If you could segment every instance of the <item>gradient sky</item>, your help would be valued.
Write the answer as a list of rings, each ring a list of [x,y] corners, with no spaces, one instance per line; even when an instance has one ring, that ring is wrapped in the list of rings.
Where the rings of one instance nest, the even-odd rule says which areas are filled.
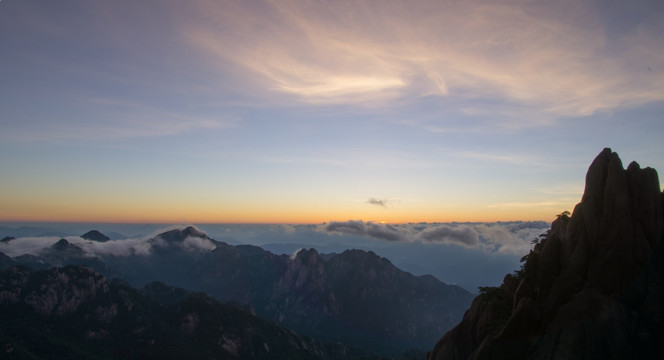
[[[619,153],[625,166],[633,160],[662,171],[664,165],[664,1],[628,1],[325,1],[1,0],[0,11],[0,221],[215,222],[268,222],[313,223],[348,219],[395,222],[550,220],[580,200],[587,166],[605,146]]]

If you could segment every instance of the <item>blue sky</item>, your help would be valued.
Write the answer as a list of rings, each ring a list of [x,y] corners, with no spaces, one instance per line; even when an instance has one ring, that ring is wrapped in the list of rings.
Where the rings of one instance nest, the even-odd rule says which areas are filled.
[[[0,2],[0,168],[4,169],[0,192],[0,221],[214,222],[276,222],[309,223],[350,219],[376,222],[550,220],[580,200],[586,168],[604,146],[618,152],[626,165],[634,159],[644,166],[664,169],[664,36],[664,5],[657,1],[350,1],[62,1],[4,0]]]

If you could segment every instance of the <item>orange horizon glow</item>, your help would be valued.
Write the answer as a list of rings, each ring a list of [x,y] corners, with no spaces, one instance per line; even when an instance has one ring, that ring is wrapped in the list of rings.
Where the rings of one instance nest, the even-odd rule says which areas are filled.
[[[562,210],[555,213],[542,215],[531,213],[527,216],[520,216],[513,214],[502,214],[502,216],[485,214],[478,214],[472,215],[467,213],[435,216],[406,217],[388,216],[377,217],[373,216],[363,216],[359,214],[353,214],[334,216],[302,216],[298,217],[281,214],[258,216],[164,216],[138,216],[134,217],[120,216],[100,216],[93,214],[86,216],[45,215],[37,216],[0,216],[0,222],[25,222],[86,223],[161,224],[289,224],[298,225],[330,223],[328,222],[353,220],[368,222],[394,224],[423,223],[447,223],[456,222],[460,223],[471,222],[469,223],[524,221],[552,221]]]
[[[87,198],[73,197],[31,198],[8,198],[0,208],[0,222],[134,223],[171,224],[319,224],[334,221],[360,220],[370,222],[397,224],[416,223],[483,222],[512,221],[553,221],[557,215],[564,211],[572,211],[576,202],[569,199],[547,202],[488,204],[475,199],[464,203],[437,204],[432,201],[401,201],[382,206],[371,204],[365,200],[355,200],[328,198],[324,205],[317,205],[305,197],[294,198],[287,202],[273,201],[262,203],[256,200],[229,199],[225,201],[184,197],[159,198],[155,197],[140,199],[134,202],[129,199],[107,194],[91,196]]]

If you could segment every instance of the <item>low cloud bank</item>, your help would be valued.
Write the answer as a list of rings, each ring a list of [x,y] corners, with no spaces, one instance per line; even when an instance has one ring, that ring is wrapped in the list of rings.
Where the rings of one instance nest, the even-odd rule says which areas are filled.
[[[438,225],[425,228],[418,233],[415,238],[426,242],[447,243],[452,243],[470,247],[476,246],[479,242],[479,235],[477,231],[469,226],[465,225],[461,225],[455,227],[447,225]]]
[[[363,236],[386,241],[414,242],[458,245],[467,248],[481,250],[488,253],[523,254],[528,252],[531,247],[531,241],[547,230],[550,225],[544,222],[520,222],[476,223],[414,224],[404,224],[396,225],[372,222],[364,222],[360,220],[351,220],[340,222],[332,222],[318,226],[318,231],[325,233],[332,234]]]
[[[27,237],[17,238],[5,243],[4,242],[0,243],[0,251],[11,257],[19,256],[25,254],[39,256],[44,249],[49,247],[56,243],[61,237],[54,237],[50,236],[48,237]]]
[[[491,254],[522,255],[527,253],[532,247],[531,241],[548,230],[550,224],[543,222],[525,222],[469,223],[444,223],[390,224],[357,220],[336,221],[319,225],[303,226],[286,226],[268,230],[262,237],[276,236],[281,241],[290,241],[282,236],[292,236],[297,240],[312,230],[321,234],[362,237],[393,243],[411,243],[449,245]],[[217,245],[208,238],[190,235],[178,241],[166,241],[158,235],[174,229],[183,230],[183,226],[174,226],[162,229],[144,237],[98,242],[87,240],[77,236],[63,237],[72,244],[82,248],[86,256],[114,256],[118,257],[133,256],[149,256],[157,249],[179,249],[192,252],[203,252],[213,250]],[[61,237],[20,237],[7,242],[0,242],[0,251],[12,257],[28,254],[39,256],[46,253]]]
[[[101,242],[91,241],[77,236],[55,237],[20,237],[7,242],[0,243],[0,251],[11,257],[27,254],[38,256],[45,254],[51,247],[62,238],[72,244],[81,248],[87,256],[115,256],[119,257],[132,256],[149,256],[155,248],[177,247],[187,251],[206,251],[213,250],[216,246],[213,242],[205,238],[194,236],[188,236],[180,242],[167,242],[158,235],[173,230],[182,230],[184,226],[176,225],[158,230],[148,236]]]
[[[392,225],[379,223],[350,220],[351,221],[339,222],[330,222],[329,224],[325,224],[320,228],[324,232],[351,235],[367,236],[378,239],[390,241],[406,241],[408,236],[400,229]]]

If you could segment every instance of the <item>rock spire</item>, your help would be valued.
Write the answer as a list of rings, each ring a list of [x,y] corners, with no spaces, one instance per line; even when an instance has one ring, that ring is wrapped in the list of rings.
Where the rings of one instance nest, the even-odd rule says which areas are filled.
[[[656,170],[641,167],[634,161],[625,170],[617,154],[606,148],[593,161],[587,173],[584,194],[571,215],[562,213],[527,256],[522,270],[506,276],[502,285],[495,288],[484,288],[466,313],[461,323],[442,338],[429,355],[429,359],[464,359],[643,358],[664,358],[664,220],[663,197]]]

